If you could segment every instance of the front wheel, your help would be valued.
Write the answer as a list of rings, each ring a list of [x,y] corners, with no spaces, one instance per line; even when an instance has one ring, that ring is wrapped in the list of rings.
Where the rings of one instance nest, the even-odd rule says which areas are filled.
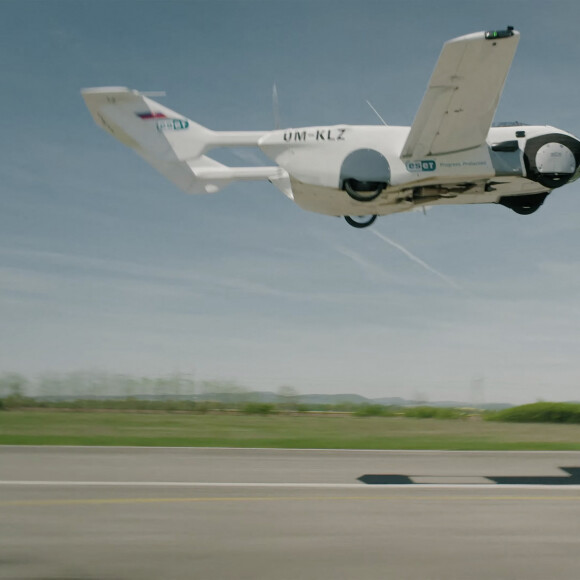
[[[377,215],[372,215],[370,216],[354,216],[356,217],[348,216],[344,216],[347,223],[353,227],[358,228],[364,228],[368,227],[373,224],[377,217]]]

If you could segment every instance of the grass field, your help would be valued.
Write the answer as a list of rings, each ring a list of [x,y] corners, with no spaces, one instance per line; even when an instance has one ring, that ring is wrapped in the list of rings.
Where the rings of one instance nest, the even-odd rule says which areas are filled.
[[[146,413],[7,411],[0,413],[0,444],[45,445],[160,446],[203,446],[299,448],[388,449],[496,450],[580,450],[580,425],[534,424],[515,424],[487,422],[476,419],[461,420],[413,419],[400,417],[304,416],[267,416],[174,414],[170,413]]]

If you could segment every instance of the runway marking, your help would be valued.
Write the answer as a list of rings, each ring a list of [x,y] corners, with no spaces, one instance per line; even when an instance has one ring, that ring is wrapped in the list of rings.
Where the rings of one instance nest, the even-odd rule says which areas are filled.
[[[208,482],[118,481],[78,481],[4,480],[0,482],[0,486],[53,487],[89,487],[93,486],[112,487],[163,487],[204,488],[208,487],[221,488],[276,488],[349,489],[406,489],[410,490],[423,489],[550,489],[580,490],[580,485],[555,486],[551,484],[518,483],[514,484],[478,483],[415,483],[411,485],[407,483],[391,483],[367,485],[363,483],[341,483],[269,482]]]
[[[580,501],[580,496],[503,496],[499,495],[479,496],[426,496],[408,495],[406,496],[311,496],[305,497],[296,496],[284,497],[204,497],[182,498],[102,498],[80,499],[42,500],[14,500],[0,501],[0,507],[40,507],[86,505],[119,505],[177,503],[216,503],[231,502],[235,503],[252,502],[257,503],[261,502],[314,501],[386,501],[407,502],[430,501],[440,502],[491,501]]]
[[[518,454],[567,454],[578,453],[578,449],[562,450],[452,450],[430,449],[364,449],[342,448],[287,448],[265,447],[212,447],[198,446],[194,447],[182,446],[132,446],[122,445],[118,446],[96,445],[46,445],[7,444],[0,445],[0,449],[21,449],[56,450],[79,449],[89,450],[93,449],[106,450],[122,449],[141,450],[180,450],[193,452],[197,450],[228,451],[257,451],[298,452],[348,452],[357,453],[402,454]]]

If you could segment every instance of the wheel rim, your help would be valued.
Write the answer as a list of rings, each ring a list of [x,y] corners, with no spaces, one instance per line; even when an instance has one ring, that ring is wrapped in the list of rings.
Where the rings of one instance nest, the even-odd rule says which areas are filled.
[[[384,188],[384,184],[380,183],[376,184],[376,189],[368,191],[358,191],[353,188],[352,180],[349,179],[344,181],[344,188],[348,195],[352,198],[357,201],[366,202],[372,201],[380,195]]]

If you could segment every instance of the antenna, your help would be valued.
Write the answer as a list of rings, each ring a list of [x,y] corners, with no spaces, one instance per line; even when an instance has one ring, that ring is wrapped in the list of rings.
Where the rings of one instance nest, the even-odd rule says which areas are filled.
[[[276,83],[274,82],[272,92],[272,102],[274,122],[274,126],[275,130],[280,129],[280,121],[279,110],[278,95]]]
[[[372,110],[377,116],[383,124],[383,125],[388,126],[384,119],[382,117],[368,99],[366,102]]]

